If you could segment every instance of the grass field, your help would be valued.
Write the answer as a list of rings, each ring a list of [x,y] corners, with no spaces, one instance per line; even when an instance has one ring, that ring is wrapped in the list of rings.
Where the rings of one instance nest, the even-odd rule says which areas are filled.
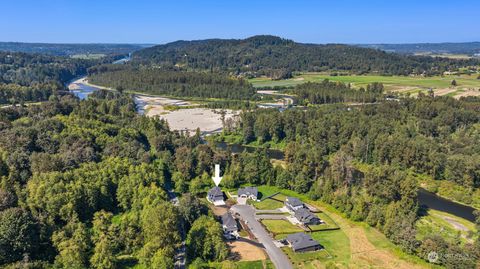
[[[468,75],[457,75],[426,77],[392,76],[366,75],[358,76],[354,75],[344,76],[330,76],[329,74],[319,73],[304,73],[291,79],[274,81],[268,78],[256,78],[249,80],[255,87],[267,87],[282,86],[280,87],[293,86],[308,82],[320,82],[326,79],[333,81],[337,81],[345,83],[351,83],[355,88],[363,87],[374,82],[382,82],[387,90],[398,91],[415,94],[419,91],[424,91],[430,88],[435,89],[442,89],[449,88],[453,79],[456,79],[457,85],[449,94],[455,95],[454,91],[459,91],[458,94],[464,89],[471,88],[480,88],[480,79],[477,79],[478,74]]]
[[[261,221],[265,226],[267,230],[276,235],[281,234],[289,234],[294,233],[301,232],[304,230],[294,225],[288,221],[286,220],[272,220],[266,219]]]
[[[334,229],[338,228],[338,226],[328,215],[323,212],[319,213],[314,214],[316,215],[322,220],[326,223],[322,224],[316,225],[309,225],[309,228],[313,231],[318,231]]]
[[[283,207],[283,203],[280,202],[272,199],[266,199],[259,202],[252,202],[253,206],[257,209],[262,210],[272,210],[277,209]]]
[[[442,212],[435,210],[429,209],[426,215],[422,217],[417,221],[416,226],[418,232],[417,237],[420,240],[429,235],[440,235],[445,239],[450,242],[455,242],[459,239],[462,243],[473,242],[476,232],[474,223],[468,221],[464,219]]]

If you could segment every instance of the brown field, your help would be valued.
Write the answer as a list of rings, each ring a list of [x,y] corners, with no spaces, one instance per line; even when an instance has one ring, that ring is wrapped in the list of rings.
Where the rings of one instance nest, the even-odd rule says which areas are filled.
[[[219,216],[223,215],[223,214],[227,213],[228,209],[226,206],[215,206],[211,205],[210,207],[211,209],[214,214],[214,215]]]
[[[255,246],[255,242],[248,242],[251,240],[241,238],[240,240],[232,241],[227,243],[230,248],[232,255],[232,260],[243,261],[249,261],[264,260],[267,258],[265,253],[263,249],[256,245]]]
[[[373,245],[366,236],[365,229],[355,224],[339,215],[324,208],[317,203],[314,205],[321,210],[329,212],[329,216],[337,223],[340,228],[346,235],[350,241],[351,258],[350,265],[353,265],[352,268],[380,268],[403,269],[424,268],[426,267],[401,259],[389,250],[379,248]]]

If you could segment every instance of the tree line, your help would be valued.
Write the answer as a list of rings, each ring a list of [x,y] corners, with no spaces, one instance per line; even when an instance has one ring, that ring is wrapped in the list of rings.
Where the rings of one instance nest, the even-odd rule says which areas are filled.
[[[327,79],[319,83],[308,82],[303,84],[297,85],[293,90],[289,90],[295,95],[299,105],[318,104],[345,103],[343,102],[366,103],[374,103],[378,100],[382,99],[384,88],[382,83],[374,83],[367,85],[366,89],[362,87],[359,89],[353,89],[350,84],[346,84],[341,82],[331,82]]]
[[[113,65],[111,66],[100,66],[89,69],[89,78],[92,83],[117,89],[144,93],[149,94],[183,97],[218,98],[244,100],[255,99],[255,89],[245,80],[236,78],[221,74],[206,72],[191,72],[164,70],[157,68],[138,68],[130,66],[123,66]]]

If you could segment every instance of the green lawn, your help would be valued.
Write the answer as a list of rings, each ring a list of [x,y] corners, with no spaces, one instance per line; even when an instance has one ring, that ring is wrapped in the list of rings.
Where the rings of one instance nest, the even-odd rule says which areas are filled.
[[[338,81],[346,83],[351,83],[356,87],[363,87],[373,82],[382,82],[387,88],[393,88],[403,86],[425,88],[446,88],[450,86],[452,80],[455,79],[459,87],[473,87],[477,88],[480,87],[480,82],[477,78],[478,75],[474,74],[470,76],[466,75],[456,76],[458,75],[443,76],[445,77],[437,76],[424,78],[422,77],[394,76],[364,75],[358,76],[354,75],[344,76],[330,76],[329,74],[319,73],[304,73],[291,79],[274,81],[268,78],[256,78],[249,80],[255,87],[293,86],[307,82],[320,82],[326,79],[333,81]]]
[[[264,219],[266,220],[261,220],[262,223],[267,229],[269,231],[275,235],[284,234],[288,234],[300,232],[303,232],[304,230],[290,223],[289,221],[285,220],[274,220]]]
[[[287,197],[283,194],[279,193],[271,197],[270,196],[278,192],[278,189],[274,187],[268,186],[262,186],[258,187],[259,193],[261,193],[260,202],[254,202],[249,200],[249,204],[250,202],[256,209],[263,210],[272,210],[276,209],[281,208],[284,206],[284,202],[286,198]],[[270,197],[266,199],[265,200],[266,197]]]
[[[316,213],[316,214],[319,218],[325,222],[325,224],[313,225],[309,225],[309,228],[313,230],[311,231],[320,231],[325,230],[334,229],[338,228],[338,225],[326,214],[322,212],[320,213]]]
[[[283,207],[283,203],[272,199],[266,199],[259,202],[251,202],[256,209],[263,210],[272,210],[277,209]],[[250,203],[250,200],[249,201]]]
[[[325,250],[315,252],[299,253],[295,253],[289,247],[282,248],[289,257],[295,268],[318,268],[318,263],[325,264],[328,268],[328,265],[347,268],[350,260],[350,247],[348,237],[340,230],[334,230],[332,231],[328,231],[316,232],[309,234],[325,248]],[[282,239],[286,237],[286,235],[278,235],[276,239]]]
[[[464,219],[442,212],[435,210],[429,209],[426,216],[421,217],[416,224],[417,232],[417,238],[420,240],[429,235],[439,235],[448,241],[455,242],[459,239],[462,243],[472,242],[475,238],[474,236],[476,232],[474,223],[468,221]],[[454,228],[456,224],[457,228]]]
[[[276,193],[278,193],[278,189],[270,187],[271,186],[260,186],[259,185],[258,190],[262,195],[261,199],[263,199],[272,195]],[[280,198],[279,200],[281,200]]]

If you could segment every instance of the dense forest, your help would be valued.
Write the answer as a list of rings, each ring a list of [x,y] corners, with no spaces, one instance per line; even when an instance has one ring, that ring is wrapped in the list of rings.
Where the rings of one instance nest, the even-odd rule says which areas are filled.
[[[118,93],[101,91],[93,94],[87,101],[81,102],[70,96],[54,97],[39,106],[3,108],[0,112],[0,267],[15,268],[122,268],[139,264],[147,268],[173,268],[174,252],[182,240],[186,240],[189,261],[199,264],[209,261],[223,261],[229,253],[222,237],[221,226],[208,210],[207,206],[194,195],[203,192],[214,184],[208,174],[214,161],[224,164],[229,163],[231,156],[223,152],[214,152],[209,146],[201,144],[199,135],[185,136],[169,131],[167,122],[136,115],[132,99]],[[167,190],[174,187],[193,194],[183,194],[176,207],[168,200]]]
[[[51,95],[63,90],[66,90],[64,84],[74,78],[87,73],[87,68],[97,64],[109,62],[115,60],[117,56],[107,57],[97,60],[83,60],[37,54],[18,53],[6,52],[0,52],[0,104],[43,101],[47,100]]]
[[[232,40],[215,39],[192,41],[179,41],[144,49],[133,53],[134,62],[145,64],[154,64],[160,66],[177,66],[189,70],[202,70],[227,71],[233,74],[239,74],[247,76],[253,76],[266,75],[275,79],[289,78],[293,71],[347,71],[357,74],[376,73],[384,75],[441,74],[445,71],[456,70],[460,67],[478,65],[479,60],[458,60],[410,56],[388,53],[378,50],[353,46],[334,44],[320,45],[296,43],[292,41],[272,36],[256,36],[242,40]]]
[[[306,110],[290,109],[283,112],[276,110],[260,110],[242,113],[238,131],[247,143],[257,140],[261,143],[270,141],[287,143],[285,151],[287,168],[276,171],[275,176],[262,176],[259,180],[244,179],[252,184],[267,183],[305,193],[332,205],[354,220],[364,221],[384,232],[387,237],[406,251],[426,259],[428,253],[434,250],[446,254],[441,263],[449,268],[475,268],[474,261],[480,257],[480,243],[479,239],[473,244],[464,244],[449,242],[434,234],[420,240],[416,237],[415,223],[422,212],[417,203],[418,175],[425,175],[435,179],[452,181],[464,187],[466,202],[472,198],[472,193],[480,187],[480,135],[480,100],[475,98],[456,100],[452,98],[425,96],[420,95],[418,99],[404,99],[357,107],[348,107],[344,105],[334,105],[310,108]],[[241,166],[230,165],[234,179],[241,178]],[[462,259],[458,253],[467,253],[471,259]]]
[[[47,43],[34,43],[12,42],[0,42],[0,51],[2,51],[32,53],[38,53],[57,56],[71,56],[81,54],[86,54],[84,55],[93,54],[116,55],[125,55],[133,51],[146,47],[146,45],[126,44],[69,44]]]
[[[217,98],[234,99],[253,99],[255,94],[255,89],[244,79],[240,79],[217,73],[203,72],[191,72],[168,70],[164,70],[156,68],[137,68],[129,66],[110,65],[95,66],[88,70],[89,74],[89,79],[92,83],[117,89],[150,94],[183,97]]]

